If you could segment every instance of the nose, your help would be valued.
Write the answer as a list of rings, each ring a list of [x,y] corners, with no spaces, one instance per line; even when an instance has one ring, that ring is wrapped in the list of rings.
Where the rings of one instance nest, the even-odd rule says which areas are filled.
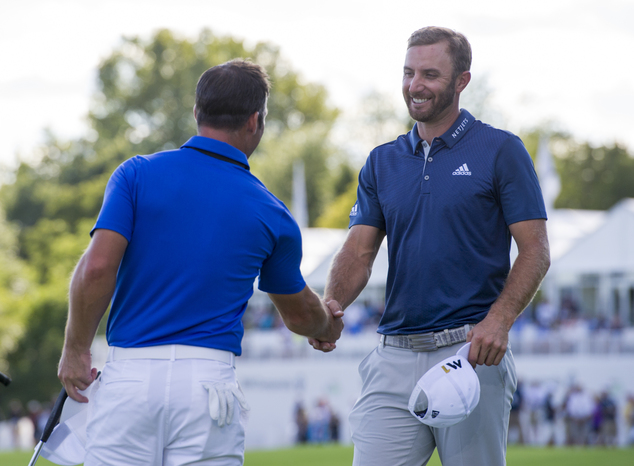
[[[425,85],[424,81],[421,76],[417,73],[416,72],[409,82],[408,87],[408,89],[410,93],[414,93],[419,92],[425,89]]]

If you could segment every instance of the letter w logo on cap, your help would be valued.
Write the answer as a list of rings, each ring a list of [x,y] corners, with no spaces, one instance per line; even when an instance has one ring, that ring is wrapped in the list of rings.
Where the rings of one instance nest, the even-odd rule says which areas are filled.
[[[452,363],[447,363],[447,365],[454,369],[462,368],[460,359],[459,361],[452,361]],[[442,369],[443,369],[445,373],[449,373],[451,369],[447,369],[444,365],[442,365]]]

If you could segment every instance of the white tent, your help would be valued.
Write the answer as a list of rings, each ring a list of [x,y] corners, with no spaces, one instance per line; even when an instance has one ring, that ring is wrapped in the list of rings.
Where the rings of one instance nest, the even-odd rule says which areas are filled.
[[[617,318],[626,325],[634,324],[634,199],[623,199],[605,214],[598,227],[582,236],[562,255],[552,262],[545,285],[552,302],[558,302],[563,293],[570,295],[581,305],[583,314],[594,316],[604,316],[610,321]]]
[[[578,240],[566,253],[553,263],[552,272],[559,273],[592,274],[613,273],[634,273],[634,199],[624,199],[615,205],[607,214],[601,226],[594,231]]]
[[[348,230],[335,229],[311,228],[302,230],[304,258],[301,269],[306,281],[311,287],[321,290],[325,288],[327,276],[332,260],[343,244],[347,236]],[[383,241],[374,263],[371,277],[366,287],[385,287],[387,277],[388,261],[387,242]]]

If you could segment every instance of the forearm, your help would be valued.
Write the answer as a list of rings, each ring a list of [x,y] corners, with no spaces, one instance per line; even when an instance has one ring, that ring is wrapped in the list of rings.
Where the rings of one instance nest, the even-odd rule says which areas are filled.
[[[293,295],[268,294],[278,310],[287,328],[293,332],[311,338],[326,341],[334,342],[339,338],[341,330],[341,325],[333,319],[332,315],[317,295],[307,285],[301,292]]]
[[[372,267],[385,233],[373,228],[366,227],[360,228],[356,226],[357,230],[350,232],[349,236],[341,250],[336,254],[330,269],[324,294],[324,301],[336,300],[344,310],[356,299],[367,284],[372,272]]]
[[[64,343],[65,349],[71,349],[77,352],[88,352],[93,340],[100,321],[107,309],[115,288],[116,275],[105,271],[94,271],[84,256],[78,264],[71,281],[69,297],[69,312]]]
[[[533,247],[521,252],[516,259],[510,272],[502,292],[489,311],[489,316],[499,321],[508,332],[515,320],[527,306],[535,295],[550,265],[550,259],[547,247]]]
[[[303,297],[301,305],[301,311],[297,313],[286,313],[281,315],[287,327],[293,332],[311,338],[316,338],[325,333],[328,325],[328,318],[326,312],[319,298],[308,286],[303,293]]]

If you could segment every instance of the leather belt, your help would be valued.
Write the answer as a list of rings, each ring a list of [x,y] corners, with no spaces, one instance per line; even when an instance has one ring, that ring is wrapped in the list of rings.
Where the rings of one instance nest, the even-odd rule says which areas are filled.
[[[164,360],[191,359],[202,359],[213,360],[222,362],[235,366],[235,354],[229,351],[222,350],[204,347],[184,345],[160,345],[156,346],[125,348],[109,346],[108,362],[130,359],[157,359]]]
[[[452,345],[466,341],[467,333],[476,325],[472,324],[466,324],[465,326],[452,329],[446,329],[440,332],[432,332],[423,334],[403,335],[381,335],[380,342],[383,346],[388,346],[412,350],[414,352],[429,352],[438,350],[439,348]]]

